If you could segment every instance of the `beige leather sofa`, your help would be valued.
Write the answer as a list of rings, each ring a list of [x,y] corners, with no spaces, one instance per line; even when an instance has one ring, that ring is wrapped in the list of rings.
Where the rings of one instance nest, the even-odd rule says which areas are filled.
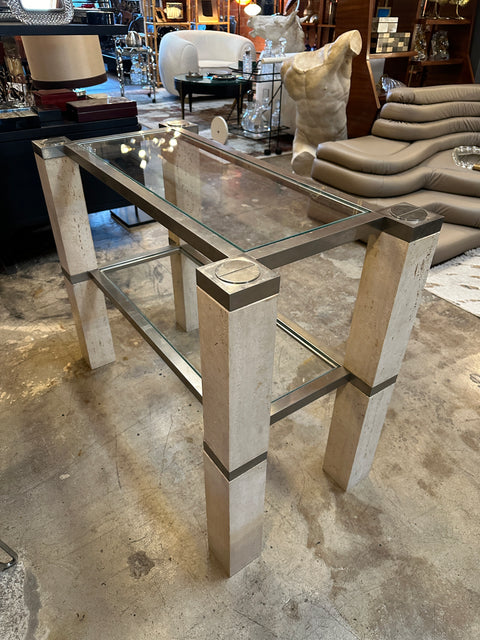
[[[388,94],[386,102],[372,128],[371,135],[340,141],[323,143],[318,146],[312,170],[312,177],[324,184],[355,196],[357,201],[371,208],[378,208],[401,202],[408,202],[441,214],[445,218],[433,264],[449,259],[467,250],[480,246],[480,172],[456,166],[452,156],[453,149],[460,146],[480,146],[480,84],[411,88],[405,87],[394,89]]]

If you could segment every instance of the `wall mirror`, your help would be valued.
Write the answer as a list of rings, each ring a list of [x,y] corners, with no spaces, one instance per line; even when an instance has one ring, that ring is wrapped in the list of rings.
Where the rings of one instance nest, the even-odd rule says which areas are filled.
[[[7,0],[10,9],[15,17],[22,22],[29,24],[47,25],[52,24],[65,24],[71,22],[74,13],[73,0]]]

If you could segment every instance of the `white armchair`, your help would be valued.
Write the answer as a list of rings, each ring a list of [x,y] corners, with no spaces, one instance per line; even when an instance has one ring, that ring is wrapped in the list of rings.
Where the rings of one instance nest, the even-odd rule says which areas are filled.
[[[255,58],[255,47],[249,39],[242,36],[221,31],[205,30],[181,30],[167,33],[161,40],[158,57],[159,76],[164,87],[171,95],[179,95],[174,85],[174,77],[188,72],[215,73],[228,70],[232,67],[236,67],[246,51],[250,49],[253,61]]]

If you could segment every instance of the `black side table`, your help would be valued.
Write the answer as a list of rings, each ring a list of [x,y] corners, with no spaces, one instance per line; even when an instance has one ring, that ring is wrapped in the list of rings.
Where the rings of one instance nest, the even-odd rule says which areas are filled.
[[[216,79],[215,77],[207,76],[198,78],[190,77],[187,73],[174,77],[175,88],[178,90],[181,101],[182,115],[182,120],[185,116],[185,99],[188,95],[189,101],[189,111],[192,112],[192,95],[212,95],[221,98],[234,98],[236,102],[237,112],[237,123],[240,124],[240,120],[243,103],[243,98],[252,85],[251,80],[238,76],[226,79]]]

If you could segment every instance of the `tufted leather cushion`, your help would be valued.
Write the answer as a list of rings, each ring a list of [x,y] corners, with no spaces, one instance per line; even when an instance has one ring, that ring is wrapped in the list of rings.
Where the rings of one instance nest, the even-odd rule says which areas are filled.
[[[400,102],[406,104],[432,104],[444,102],[459,101],[480,101],[480,85],[474,84],[459,85],[439,85],[431,87],[397,87],[389,92],[386,99],[387,102]]]
[[[480,246],[480,211],[477,198],[465,196],[460,199],[457,195],[422,190],[401,196],[401,200],[417,206],[428,208],[429,210],[445,217],[432,263],[433,266],[467,251]],[[340,218],[333,208],[320,208],[314,204],[309,209],[308,214],[312,219],[317,219],[323,223],[332,222]],[[388,207],[399,202],[400,198],[377,198],[365,199],[361,198],[356,200],[358,205],[373,209]]]
[[[371,135],[349,140],[323,143],[317,147],[316,157],[358,172],[385,175],[392,175],[400,172],[404,172],[424,162],[437,153],[464,145],[475,145],[480,146],[480,131],[473,133],[457,133],[430,140],[421,140],[410,144],[404,141],[391,140]],[[449,166],[453,166],[453,162],[449,162]],[[479,174],[476,179],[480,179]]]
[[[374,208],[387,207],[402,201],[426,208],[445,217],[432,264],[437,264],[470,249],[480,246],[480,172],[457,167],[452,159],[452,151],[456,146],[469,145],[480,146],[480,85],[452,85],[446,86],[415,88],[402,87],[391,91],[378,119],[372,127],[372,135],[342,141],[321,143],[318,147],[311,176],[328,187],[334,187],[356,199],[359,205]],[[308,215],[313,218],[330,221],[333,214],[311,206]]]
[[[391,102],[384,104],[380,113],[380,117],[387,119],[414,123],[427,122],[449,118],[472,117],[480,117],[480,101],[466,101],[464,102],[446,102],[426,105],[406,104]]]
[[[398,196],[422,189],[480,197],[480,177],[477,172],[465,170],[454,166],[438,168],[429,164],[429,160],[407,171],[389,175],[382,175],[352,171],[344,167],[319,159],[315,159],[311,176],[319,181],[353,194],[365,197],[389,197]]]
[[[410,122],[402,122],[380,118],[375,121],[371,131],[373,135],[396,140],[414,141],[417,140],[427,140],[454,133],[461,132],[473,132],[480,131],[480,117],[464,118],[450,118],[429,122],[414,123]]]

